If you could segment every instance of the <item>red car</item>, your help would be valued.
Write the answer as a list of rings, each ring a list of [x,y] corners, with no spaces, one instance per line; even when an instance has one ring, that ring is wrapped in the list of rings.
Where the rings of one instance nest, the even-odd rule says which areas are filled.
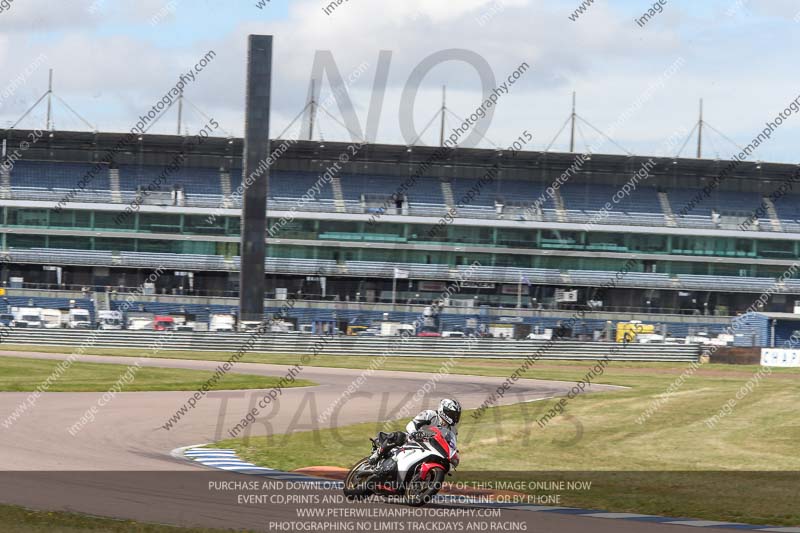
[[[175,325],[174,318],[169,316],[154,316],[154,330],[159,331],[170,331],[175,330]]]

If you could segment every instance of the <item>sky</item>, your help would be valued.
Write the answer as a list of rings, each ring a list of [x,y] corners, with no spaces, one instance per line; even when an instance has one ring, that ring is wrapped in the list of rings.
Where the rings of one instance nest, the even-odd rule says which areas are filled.
[[[492,105],[493,115],[478,122],[485,131],[477,146],[505,148],[523,136],[526,150],[568,150],[568,128],[555,137],[569,115],[573,90],[577,93],[576,150],[644,155],[677,155],[686,138],[681,156],[694,156],[696,139],[688,136],[697,122],[699,99],[704,99],[704,157],[727,159],[748,143],[800,93],[795,54],[800,40],[800,0],[662,0],[662,9],[642,26],[636,22],[654,3],[646,0],[596,0],[575,18],[581,0],[347,0],[325,13],[329,0],[0,0],[0,127],[14,125],[47,89],[48,69],[54,70],[54,130],[90,130],[61,100],[99,131],[127,131],[209,50],[216,56],[185,90],[183,133],[194,134],[212,117],[222,125],[216,134],[242,136],[248,34],[274,34],[271,136],[298,137],[304,117],[292,122],[307,104],[313,64],[328,54],[346,82],[346,89],[360,130],[364,130],[370,110],[378,128],[370,142],[437,145],[443,85],[447,87],[447,134],[485,101],[481,75],[502,83],[521,63],[530,66]],[[321,75],[319,100],[330,114],[319,112],[313,138],[347,142],[358,136],[341,125],[344,115],[331,94],[331,79]],[[753,154],[755,160],[799,163],[794,147],[800,133],[800,116],[791,116]],[[462,60],[437,61],[422,78],[412,108],[400,103],[414,70],[435,54],[476,57],[483,68]],[[177,106],[171,107],[148,133],[177,133]],[[44,127],[46,107],[40,104],[17,127]],[[387,83],[379,91],[372,90],[376,73],[388,69]],[[403,124],[413,124],[414,135],[404,131]],[[432,125],[417,139],[413,138],[433,119]]]

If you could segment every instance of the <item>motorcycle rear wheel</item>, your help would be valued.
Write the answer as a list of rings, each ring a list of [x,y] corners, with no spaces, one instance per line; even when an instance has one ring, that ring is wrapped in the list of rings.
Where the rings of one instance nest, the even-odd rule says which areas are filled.
[[[371,490],[364,485],[373,475],[373,471],[369,464],[369,457],[366,457],[353,466],[345,478],[343,490],[345,497],[349,500],[354,500],[363,499],[373,494]]]

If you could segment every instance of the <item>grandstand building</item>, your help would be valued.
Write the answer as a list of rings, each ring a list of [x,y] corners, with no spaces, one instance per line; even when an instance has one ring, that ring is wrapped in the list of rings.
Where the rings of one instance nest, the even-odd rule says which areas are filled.
[[[354,148],[345,143],[311,141],[273,142],[272,149],[282,148],[270,170],[266,273],[268,299],[286,293],[309,299],[374,302],[423,303],[437,297],[450,282],[477,263],[449,304],[466,307],[486,305],[533,308],[592,307],[596,309],[728,315],[744,311],[767,289],[774,293],[761,311],[791,312],[800,287],[794,263],[800,258],[800,201],[790,192],[799,168],[791,165],[743,162],[719,179],[727,161],[574,154],[373,145]],[[4,165],[0,166],[3,264],[0,281],[7,287],[15,277],[31,288],[137,287],[158,266],[165,271],[155,282],[157,293],[234,297],[240,289],[238,281],[242,177],[242,139],[208,138],[199,147],[183,136],[144,135],[119,150],[120,133],[48,132],[12,161],[7,157],[35,132],[2,130]],[[87,182],[85,177],[109,150],[118,150]]]

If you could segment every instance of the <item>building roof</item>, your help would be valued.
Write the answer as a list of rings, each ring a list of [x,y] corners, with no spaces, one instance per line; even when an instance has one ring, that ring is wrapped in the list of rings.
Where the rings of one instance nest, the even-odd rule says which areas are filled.
[[[789,313],[783,312],[760,312],[756,314],[772,319],[789,320],[800,321],[800,314]]]
[[[596,183],[625,181],[651,158],[655,165],[649,172],[655,184],[661,181],[668,182],[671,187],[710,184],[722,173],[731,160],[661,157],[642,155],[593,154],[577,165],[579,153],[524,151],[478,148],[458,148],[445,150],[430,146],[410,146],[375,143],[366,144],[353,153],[348,142],[315,141],[293,141],[276,165],[277,169],[317,171],[336,161],[344,154],[352,154],[344,172],[409,175],[426,162],[431,160],[432,166],[423,175],[446,177],[456,175],[467,177],[480,175],[489,167],[500,167],[506,177],[544,179],[550,181],[573,165],[574,176]],[[114,148],[128,133],[51,131],[26,152],[24,159],[80,162],[97,161],[109,150]],[[145,134],[138,136],[115,156],[115,164],[166,164],[193,140],[195,136]],[[779,182],[800,173],[800,166],[792,164],[768,163],[747,160],[739,163],[722,177],[738,183],[730,188],[742,192],[756,192],[761,182]],[[187,156],[186,166],[242,168],[243,138],[208,137]],[[31,130],[0,129],[0,138],[8,141],[9,145],[27,138]],[[272,140],[271,151],[280,145],[283,140]]]

